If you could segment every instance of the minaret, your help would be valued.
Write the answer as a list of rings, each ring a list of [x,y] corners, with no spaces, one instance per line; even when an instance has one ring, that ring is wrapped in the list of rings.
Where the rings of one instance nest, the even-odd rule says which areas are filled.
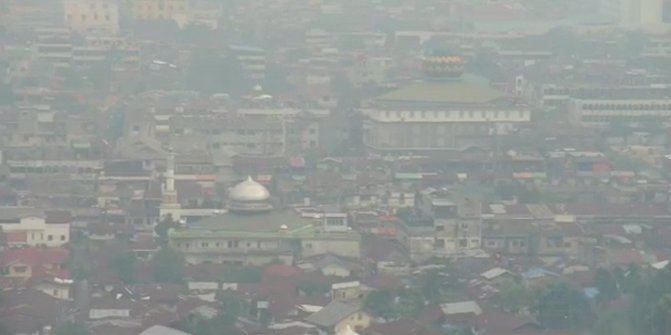
[[[172,216],[173,220],[177,221],[181,219],[181,206],[178,201],[177,194],[175,187],[175,153],[170,149],[166,162],[165,181],[162,192],[162,201],[160,207],[160,216],[163,217],[169,214]]]

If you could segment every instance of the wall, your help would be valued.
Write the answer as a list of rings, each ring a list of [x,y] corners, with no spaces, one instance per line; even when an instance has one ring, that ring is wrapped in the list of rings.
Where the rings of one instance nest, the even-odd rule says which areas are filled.
[[[29,266],[25,264],[21,263],[17,263],[7,267],[7,272],[4,277],[15,278],[27,278],[25,279],[32,277],[32,268]],[[17,271],[17,268],[25,268],[25,270],[21,272],[22,271]]]
[[[71,290],[69,285],[56,285],[47,283],[36,286],[36,288],[44,293],[56,298],[63,300],[72,300],[71,294]]]
[[[76,31],[103,31],[113,33],[117,33],[119,29],[119,10],[117,4],[113,2],[104,0],[66,0],[64,3],[64,21],[67,26]]]
[[[316,239],[318,238],[305,239],[301,241],[302,249],[302,256],[307,257],[331,253],[338,256],[359,258],[361,254],[360,249],[360,241],[358,236],[352,235],[352,239],[347,240],[343,239]]]
[[[338,334],[345,330],[348,325],[354,330],[359,329],[365,329],[369,327],[371,323],[371,316],[364,312],[359,312],[353,314],[341,321],[336,325],[334,329],[334,333]]]
[[[98,309],[92,308],[89,312],[89,319],[98,319],[110,317],[130,317],[130,309]]]
[[[346,277],[350,276],[351,272],[350,270],[338,264],[331,264],[326,266],[321,269],[321,273],[326,276],[345,277]]]

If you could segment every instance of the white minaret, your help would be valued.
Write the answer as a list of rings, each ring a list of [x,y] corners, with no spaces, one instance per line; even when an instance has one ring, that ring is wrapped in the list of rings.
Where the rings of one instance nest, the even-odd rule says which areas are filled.
[[[173,220],[178,221],[181,219],[181,206],[178,201],[177,192],[175,188],[175,153],[170,149],[166,160],[165,183],[162,192],[162,201],[160,207],[160,217],[164,217],[168,215],[172,216]]]

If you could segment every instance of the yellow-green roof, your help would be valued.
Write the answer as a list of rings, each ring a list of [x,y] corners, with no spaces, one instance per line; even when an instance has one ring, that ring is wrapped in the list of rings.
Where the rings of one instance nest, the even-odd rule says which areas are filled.
[[[490,87],[486,85],[461,81],[442,81],[438,82],[424,82],[401,88],[378,97],[377,101],[390,102],[429,103],[481,104],[487,103],[506,96],[503,92]]]
[[[358,238],[358,233],[351,231],[339,233],[328,232],[321,232],[315,219],[304,218],[294,211],[288,210],[252,215],[241,215],[228,213],[210,217],[188,225],[186,229],[171,230],[169,234],[171,238],[193,238],[197,237],[204,238],[210,237],[214,238],[223,237],[250,238],[308,238],[341,239]],[[287,229],[282,229],[283,224]]]

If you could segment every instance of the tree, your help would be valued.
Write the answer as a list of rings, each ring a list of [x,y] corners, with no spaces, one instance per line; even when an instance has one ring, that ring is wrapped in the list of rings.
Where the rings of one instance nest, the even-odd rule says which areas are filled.
[[[263,270],[261,267],[251,266],[239,266],[233,265],[225,267],[223,275],[223,279],[225,282],[238,283],[256,283],[261,281]]]
[[[165,283],[181,283],[183,280],[185,258],[177,251],[168,246],[164,246],[152,257],[151,265],[153,277],[156,282]]]
[[[537,318],[542,327],[549,329],[584,329],[590,326],[593,319],[593,312],[589,302],[582,291],[570,286],[565,283],[559,283],[550,285],[541,292],[536,306],[537,314]]]
[[[108,266],[117,276],[123,283],[128,284],[133,283],[136,279],[136,269],[137,259],[136,254],[132,251],[128,251],[117,254],[111,256],[108,262]]]
[[[158,241],[164,244],[168,243],[168,233],[170,229],[175,228],[179,226],[177,222],[173,220],[172,215],[168,214],[155,226],[154,231],[158,237]]]
[[[606,303],[618,298],[620,294],[618,284],[615,277],[607,270],[603,268],[598,268],[595,274],[594,280],[594,284],[599,291],[597,296],[597,300],[602,303]]]
[[[671,328],[667,328],[661,321],[667,316],[666,312],[671,311],[668,307],[671,306],[668,301],[671,294],[671,266],[667,267],[657,272],[639,285],[634,290],[634,297],[629,310],[632,327],[637,333],[642,334],[667,335],[659,332],[662,331],[667,331]]]
[[[292,88],[288,80],[288,74],[286,69],[278,64],[274,63],[269,64],[266,70],[265,79],[263,84],[263,88],[265,92],[269,94],[274,95],[287,92]]]
[[[441,282],[440,273],[436,270],[429,270],[424,273],[420,279],[420,288],[426,300],[432,303],[439,303],[442,297]]]
[[[397,294],[397,298],[394,305],[395,310],[398,315],[408,318],[416,318],[421,311],[424,305],[424,299],[419,291],[415,289],[411,288],[400,288]]]
[[[226,56],[214,55],[210,53],[204,52],[193,55],[192,59],[187,71],[186,83],[188,88],[197,91],[204,92],[210,94],[216,93],[241,94],[248,92],[252,87],[251,83],[246,76],[241,65],[235,57],[231,56]]]
[[[505,281],[499,290],[494,296],[494,301],[504,310],[516,313],[522,309],[531,305],[532,296],[530,291],[521,284],[513,280]]]
[[[363,306],[367,310],[371,312],[371,314],[377,317],[381,317],[387,319],[393,318],[395,316],[395,312],[393,306],[394,295],[392,291],[387,289],[380,289],[382,290],[377,290],[370,293],[365,297]]]
[[[60,325],[55,328],[53,334],[56,335],[88,335],[91,333],[86,326],[80,323],[74,322],[67,322]]]
[[[667,294],[660,299],[659,300],[656,305],[652,316],[653,320],[653,333],[656,335],[667,335],[671,334],[671,294]]]
[[[244,315],[247,310],[248,312],[248,306],[246,302],[238,296],[234,294],[224,294],[221,299],[221,304],[219,314],[212,318],[197,317],[191,320],[188,326],[189,332],[194,335],[210,335],[231,334],[235,334],[239,333],[234,325],[238,318],[238,317]]]
[[[16,98],[14,94],[10,85],[0,81],[0,105],[11,105],[15,103]]]

